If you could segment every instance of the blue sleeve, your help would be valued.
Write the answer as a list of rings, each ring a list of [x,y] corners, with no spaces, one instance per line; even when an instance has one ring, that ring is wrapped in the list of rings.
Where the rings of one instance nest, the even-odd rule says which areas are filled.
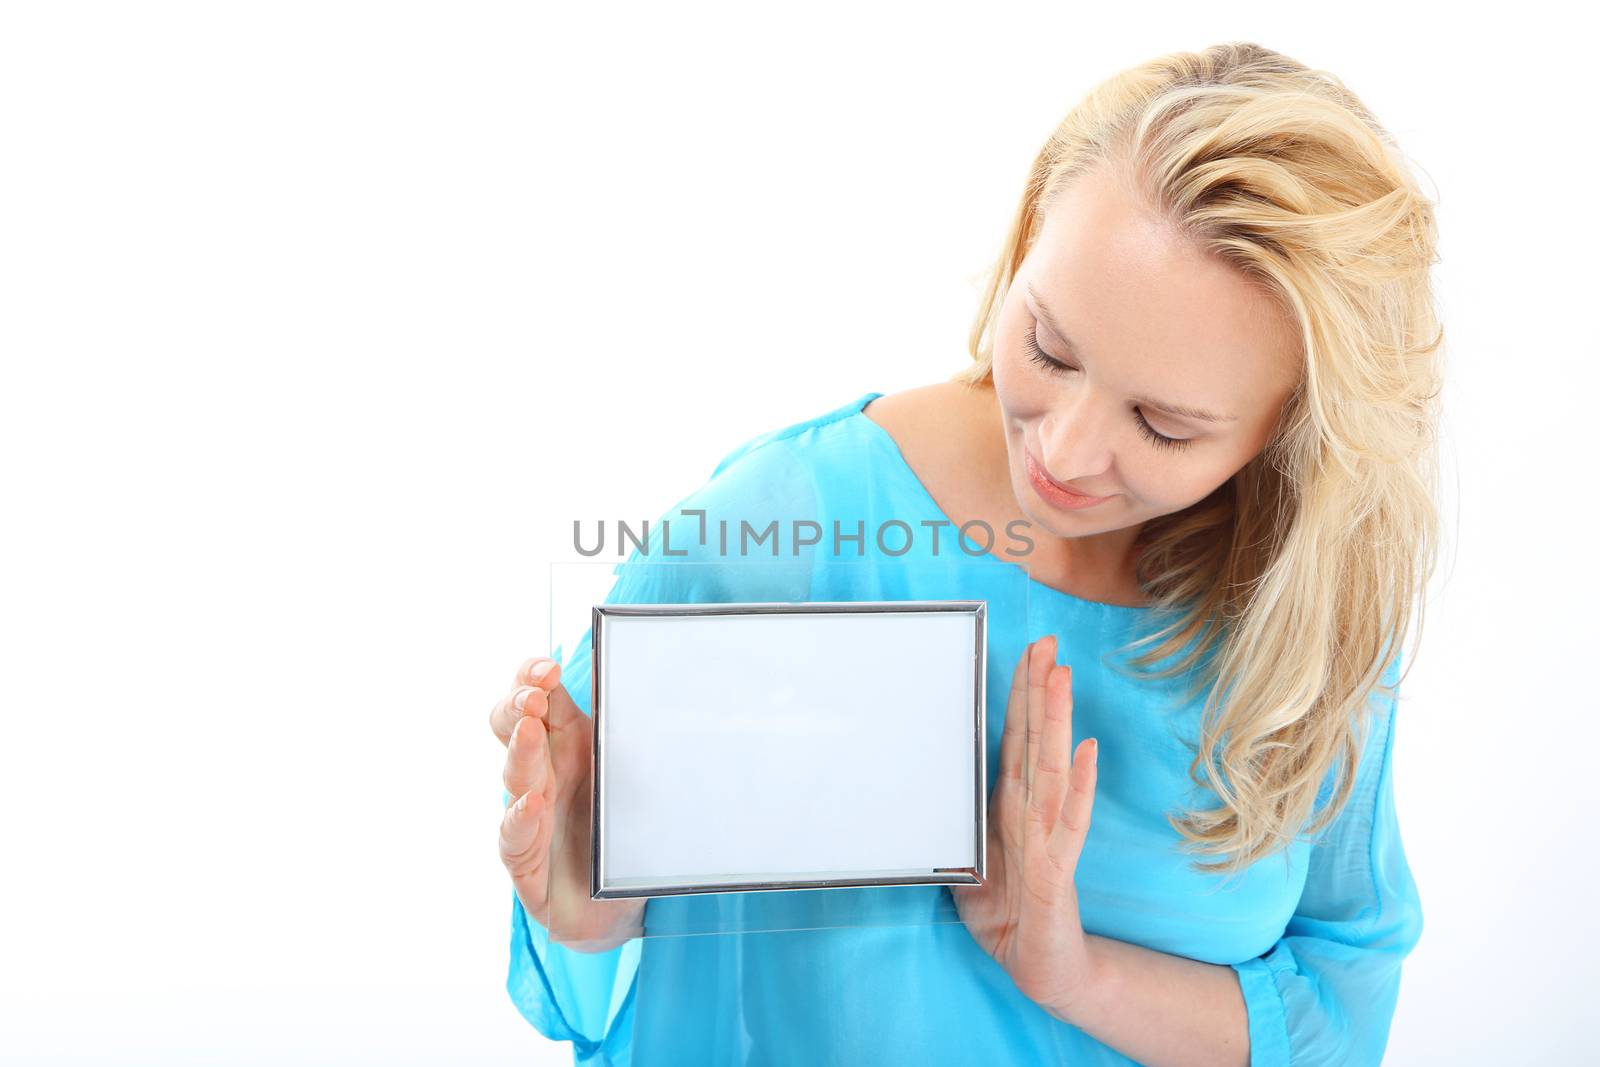
[[[629,1062],[634,982],[640,948],[639,938],[599,954],[580,951],[551,940],[547,929],[529,916],[513,891],[510,956],[506,988],[519,1013],[547,1039],[572,1042],[575,1064],[607,1066]],[[590,654],[587,632],[566,656],[555,655],[562,667],[561,681],[585,715],[591,715]],[[628,593],[625,580],[619,580],[606,600]]]
[[[652,523],[643,554],[638,548],[613,570],[617,577],[604,603],[707,603],[747,600],[804,600],[809,597],[812,549],[794,553],[787,530],[776,554],[770,539],[741,555],[737,549],[740,523],[746,521],[759,530],[775,520],[786,526],[792,518],[813,518],[817,495],[810,475],[795,452],[770,434],[745,442],[717,464],[709,481],[661,517],[673,523],[668,536],[660,519]],[[642,943],[638,937],[603,953],[583,952],[551,940],[547,929],[528,915],[513,891],[510,955],[506,989],[521,1015],[547,1039],[572,1042],[576,1065],[622,1065],[630,1062],[635,983]],[[553,657],[562,664],[561,682],[583,714],[592,716],[592,655],[590,626],[564,656],[557,650]],[[730,549],[723,552],[719,523],[730,525]],[[710,531],[704,544],[697,543],[702,527]]]
[[[1263,956],[1234,965],[1247,1008],[1252,1067],[1308,1067],[1321,1064],[1361,1067],[1381,1064],[1399,994],[1402,961],[1419,941],[1423,925],[1421,900],[1403,849],[1393,793],[1392,766],[1397,693],[1383,697],[1383,710],[1372,718],[1349,804],[1312,845],[1305,888],[1281,939]],[[1388,687],[1397,684],[1399,660],[1396,656],[1383,680]]]

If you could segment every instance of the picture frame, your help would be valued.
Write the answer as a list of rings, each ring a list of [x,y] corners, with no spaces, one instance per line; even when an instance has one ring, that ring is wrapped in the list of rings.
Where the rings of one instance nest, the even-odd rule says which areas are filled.
[[[594,899],[868,886],[981,884],[986,872],[986,602],[979,600],[594,605],[591,625],[593,736],[591,894]]]

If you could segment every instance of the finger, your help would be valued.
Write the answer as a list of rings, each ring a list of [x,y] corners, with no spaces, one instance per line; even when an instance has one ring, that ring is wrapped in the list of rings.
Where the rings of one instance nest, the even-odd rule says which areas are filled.
[[[1075,871],[1089,830],[1097,780],[1098,743],[1096,738],[1089,738],[1079,745],[1073,757],[1069,788],[1047,846],[1047,854],[1056,866],[1065,871]]]
[[[1000,750],[1000,774],[1002,786],[1012,787],[1022,784],[1023,735],[1026,729],[1028,674],[1029,659],[1034,646],[1031,642],[1023,651],[1013,675],[1004,721]]]
[[[1039,751],[1035,766],[1034,783],[1029,806],[1030,819],[1049,834],[1062,808],[1062,804],[1068,790],[1071,749],[1072,695],[1070,666],[1051,666],[1047,682]]]
[[[514,887],[526,910],[538,921],[546,922],[549,881],[549,838],[553,820],[548,815],[550,806],[539,792],[535,791],[524,794],[508,806],[503,816],[499,834],[499,847],[503,863],[511,877]]]
[[[523,684],[491,708],[490,726],[502,743],[507,743],[519,717],[530,714],[542,718],[550,729],[558,732],[572,726],[581,718],[587,718],[560,680],[560,665],[546,658],[535,658],[527,662],[517,673],[521,682],[536,681],[537,685]],[[515,706],[518,698],[524,701],[522,708]]]
[[[534,788],[545,792],[551,777],[551,758],[549,752],[548,740],[543,721],[532,717],[524,717],[518,723],[510,739],[503,774],[504,787],[511,797],[520,797]]]
[[[547,713],[543,716],[550,729],[558,731],[565,729],[581,717],[587,718],[572,698],[566,687],[561,682],[561,665],[552,659],[547,657],[532,657],[519,669],[516,679],[517,686],[534,686],[547,694]]]
[[[527,686],[537,686],[549,690],[559,683],[560,665],[550,657],[536,656],[524,662],[515,675],[512,683],[514,687]]]
[[[1029,662],[1029,675],[1026,705],[1027,709],[1024,760],[1024,773],[1028,794],[1031,798],[1043,722],[1046,683],[1056,660],[1056,638],[1049,634],[1035,643]]]
[[[547,717],[549,697],[545,690],[533,687],[522,686],[504,697],[491,708],[490,721],[491,729],[503,744],[508,744],[512,733],[520,719],[528,715],[542,719]]]

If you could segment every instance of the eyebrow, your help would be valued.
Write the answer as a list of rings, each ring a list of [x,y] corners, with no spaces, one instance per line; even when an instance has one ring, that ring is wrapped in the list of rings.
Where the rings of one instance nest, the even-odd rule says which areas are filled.
[[[1177,416],[1216,423],[1237,421],[1237,416],[1221,415],[1202,408],[1137,396],[1132,398],[1138,404]],[[1041,317],[1054,335],[1075,354],[1081,356],[1080,351],[1060,325],[1033,288],[1029,281],[1025,286]]]

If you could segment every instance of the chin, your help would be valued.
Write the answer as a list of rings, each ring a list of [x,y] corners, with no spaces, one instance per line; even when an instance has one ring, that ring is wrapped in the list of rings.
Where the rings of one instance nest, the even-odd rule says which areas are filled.
[[[1124,528],[1131,524],[1119,516],[1109,521],[1103,508],[1092,509],[1097,513],[1093,514],[1055,508],[1047,502],[1039,498],[1024,475],[1020,484],[1014,484],[1014,495],[1019,509],[1033,531],[1043,534],[1063,538],[1085,537]],[[1116,500],[1104,506],[1115,506]]]
[[[1035,530],[1062,538],[1070,538],[1081,537],[1096,533],[1105,532],[1099,525],[1071,512],[1058,513],[1048,509],[1042,503],[1022,509]]]
[[[1033,531],[1058,537],[1080,536],[1084,531],[1074,520],[1075,516],[1071,513],[1059,513],[1037,497],[1025,476],[1019,485],[1014,479],[1013,491],[1018,508]]]

